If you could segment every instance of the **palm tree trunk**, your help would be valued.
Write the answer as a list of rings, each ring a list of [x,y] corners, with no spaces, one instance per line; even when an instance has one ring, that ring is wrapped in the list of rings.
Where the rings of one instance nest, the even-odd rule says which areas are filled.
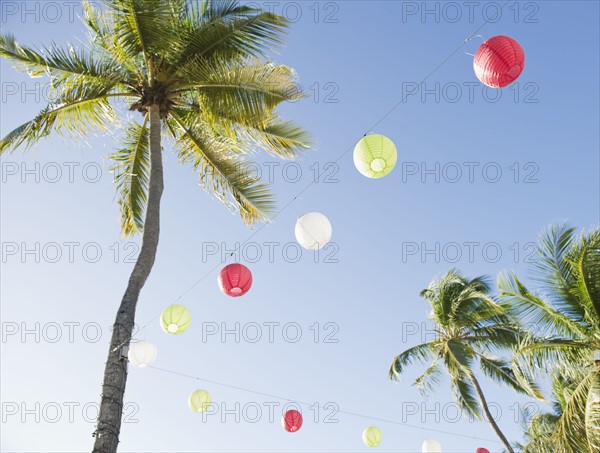
[[[474,386],[476,390],[482,408],[486,416],[487,421],[489,422],[497,436],[502,442],[509,453],[514,453],[513,449],[509,442],[500,429],[493,418],[491,414],[484,395],[478,381],[472,373],[470,379]]]
[[[136,306],[140,292],[149,275],[155,260],[159,238],[160,210],[160,201],[163,190],[163,176],[161,140],[161,120],[158,106],[154,105],[148,108],[150,119],[150,151],[151,169],[149,181],[149,190],[141,250],[131,275],[114,323],[108,358],[105,368],[101,402],[96,429],[93,453],[116,453],[118,445],[123,406],[123,400],[127,377],[127,359],[122,356],[122,349],[129,346],[134,325]]]

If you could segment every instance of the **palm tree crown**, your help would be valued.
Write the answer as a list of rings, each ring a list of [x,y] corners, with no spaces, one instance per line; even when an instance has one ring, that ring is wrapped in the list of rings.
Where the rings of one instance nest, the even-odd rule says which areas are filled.
[[[280,119],[274,111],[280,103],[302,97],[293,71],[288,67],[258,60],[281,42],[288,23],[285,19],[274,14],[239,5],[236,1],[208,2],[191,2],[187,0],[103,0],[101,10],[84,0],[84,21],[91,34],[89,45],[82,49],[64,49],[55,45],[38,49],[18,44],[11,34],[0,35],[0,54],[32,76],[49,76],[56,98],[32,120],[15,129],[0,141],[0,151],[34,143],[52,132],[66,133],[82,139],[91,130],[107,131],[114,126],[118,116],[114,101],[125,101],[131,110],[141,112],[141,123],[130,119],[119,150],[113,154],[123,231],[126,235],[142,231],[147,200],[150,168],[149,133],[149,106],[157,105],[165,135],[172,140],[181,163],[190,165],[199,173],[201,185],[232,208],[238,208],[242,218],[248,224],[268,219],[274,207],[268,188],[244,166],[247,154],[256,146],[278,157],[294,158],[298,150],[308,146],[308,135],[291,122]]]

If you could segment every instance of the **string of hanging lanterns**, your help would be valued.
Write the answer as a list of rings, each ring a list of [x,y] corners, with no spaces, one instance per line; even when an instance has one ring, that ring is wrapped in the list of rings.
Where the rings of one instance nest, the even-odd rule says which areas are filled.
[[[183,377],[229,388],[240,391],[277,399],[309,407],[314,407],[315,403],[304,402],[284,397],[227,384],[154,366],[147,365],[152,369]],[[348,411],[338,410],[337,413],[379,421],[385,423],[396,424],[404,427],[430,431],[453,436],[488,442],[499,442],[493,439],[482,438],[439,429],[423,427],[393,420],[370,416]],[[191,393],[188,399],[188,405],[193,412],[205,412],[213,402],[212,395],[202,388]],[[302,412],[298,409],[286,411],[282,417],[282,428],[291,433],[297,432],[303,426],[303,419]],[[382,440],[382,432],[377,426],[368,426],[362,433],[363,443],[371,448],[379,446]],[[422,453],[435,453],[442,452],[441,444],[436,440],[427,438],[422,445]],[[479,447],[474,453],[491,453],[485,448]],[[319,408],[325,410],[324,406]]]
[[[504,82],[509,77],[514,81],[521,73],[524,67],[524,53],[518,42],[507,36],[496,36],[483,43],[474,58],[474,69],[477,77],[485,84],[490,83],[495,79],[500,80],[500,75],[504,74]],[[481,29],[491,21],[489,17],[481,25],[426,76],[422,79],[419,84],[423,83],[443,66],[447,61],[476,36]],[[273,220],[286,209],[303,193],[315,183],[314,179],[292,199],[270,218]],[[175,301],[179,300],[218,268],[219,263],[203,275],[178,297]],[[378,120],[370,129],[374,129],[377,126],[399,106],[405,102],[404,97]],[[500,64],[509,51],[506,45],[507,41],[511,44],[514,55],[507,60],[513,64],[506,64],[503,69]],[[354,147],[355,153],[361,154],[355,150],[370,142],[369,137],[377,136],[378,134],[365,135]],[[242,247],[258,234],[268,223],[260,226],[238,246]],[[395,164],[391,160],[388,168],[386,160],[386,169],[390,170],[384,175],[374,177],[383,177],[393,170]],[[348,148],[333,162],[336,163],[344,157],[352,148]],[[501,12],[510,0],[506,0],[499,8]],[[140,331],[144,330],[156,317],[141,327]],[[375,164],[375,170],[383,163],[378,160]],[[370,166],[378,158],[368,161]],[[360,159],[360,155],[354,159],[356,164],[356,159]],[[491,64],[484,64],[489,60]],[[376,173],[383,173],[372,169]]]
[[[494,88],[503,88],[514,82],[521,74],[524,68],[525,60],[524,52],[519,43],[511,37],[500,35],[489,39],[480,46],[473,60],[473,66],[476,77],[485,85]],[[363,175],[372,179],[383,178],[391,173],[397,163],[397,150],[392,140],[381,134],[367,134],[355,145],[353,157],[355,167]],[[298,217],[295,228],[296,241],[307,250],[320,250],[332,239],[332,226],[329,220],[324,214],[317,212],[310,212]],[[219,288],[226,296],[237,297],[245,295],[252,287],[252,273],[244,264],[234,263],[223,268],[218,277]],[[160,325],[165,332],[172,335],[178,335],[186,331],[191,323],[191,313],[184,305],[172,304],[163,311],[160,318]],[[140,368],[149,367],[157,358],[157,348],[147,341],[141,341],[130,347],[128,354],[129,361],[135,366]],[[188,400],[189,407],[195,412],[203,412],[213,400],[205,389],[198,389],[191,393]],[[287,432],[296,432],[301,428],[303,421],[301,413],[296,410],[289,410],[282,416],[282,425]],[[365,445],[372,448],[379,446],[382,440],[381,430],[374,426],[369,426],[362,432],[362,440]],[[422,443],[422,453],[442,453],[442,446],[437,440],[427,439]],[[428,75],[422,83],[433,74],[488,23],[489,18],[457,49]],[[399,103],[375,124],[377,125],[398,107]],[[217,265],[194,284],[192,288],[218,267]],[[276,214],[274,218],[295,201],[297,196]],[[478,448],[475,453],[490,453],[486,448]],[[263,225],[246,240],[244,245],[265,226]],[[307,190],[314,182],[313,180],[301,193]],[[348,151],[347,149],[336,161],[341,159]],[[502,9],[507,4],[508,0],[499,8]]]

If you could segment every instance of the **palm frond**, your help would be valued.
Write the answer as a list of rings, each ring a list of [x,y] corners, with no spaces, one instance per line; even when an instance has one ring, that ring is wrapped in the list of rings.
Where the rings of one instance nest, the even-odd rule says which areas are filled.
[[[87,133],[92,130],[108,131],[110,126],[116,119],[115,111],[109,102],[109,97],[128,96],[124,93],[117,93],[111,94],[112,87],[91,84],[74,85],[68,89],[64,88],[59,97],[51,104],[45,108],[32,120],[18,127],[5,136],[0,142],[0,153],[10,148],[15,149],[24,144],[28,147],[47,136],[53,131],[60,135],[66,131],[74,139],[85,139]]]
[[[173,9],[175,3],[171,0],[101,0],[110,13],[113,20],[113,32],[116,39],[131,58],[142,55],[145,63],[149,62],[151,56],[161,56],[165,57],[178,54],[181,50],[178,45],[179,41],[178,31],[175,27]],[[153,68],[148,66],[148,73],[152,74]]]
[[[86,25],[90,32],[90,42],[96,50],[100,52],[102,56],[107,55],[119,65],[126,72],[128,80],[134,80],[138,83],[143,82],[147,78],[145,74],[145,63],[140,55],[131,55],[122,42],[114,32],[115,25],[113,15],[112,17],[106,9],[97,8],[91,0],[82,0],[83,13],[82,22]]]
[[[504,383],[519,393],[524,393],[541,400],[544,400],[540,387],[532,379],[524,384],[523,380],[519,380],[508,363],[500,358],[490,357],[483,355],[479,355],[481,369],[485,375],[494,381]]]
[[[451,384],[454,394],[456,400],[460,409],[468,414],[473,416],[478,419],[481,419],[482,415],[480,406],[476,391],[473,384],[468,379],[467,375],[459,377],[451,377]]]
[[[575,243],[565,258],[565,260],[575,269],[574,284],[570,292],[575,296],[584,315],[583,322],[589,325],[591,331],[597,332],[596,338],[600,341],[600,229],[596,228],[587,234],[582,234],[579,243]]]
[[[439,360],[440,359],[436,358],[423,374],[415,380],[414,384],[419,390],[423,395],[428,395],[434,391],[435,387],[439,384],[442,372],[439,365]]]
[[[425,298],[431,305],[434,313],[436,322],[442,326],[447,327],[451,325],[453,316],[452,309],[454,299],[457,297],[467,284],[466,280],[457,269],[452,269],[440,278],[437,278],[431,281],[427,288],[420,292],[420,296]]]
[[[566,444],[576,452],[587,451],[589,446],[586,427],[586,407],[589,395],[592,385],[598,376],[598,372],[591,372],[578,383],[567,399],[561,416],[556,426],[553,436],[554,441],[559,445]]]
[[[121,211],[121,227],[124,237],[143,232],[145,212],[149,188],[150,170],[150,157],[148,121],[148,116],[146,116],[142,125],[133,120],[128,126],[123,142],[123,147],[109,157],[116,163],[109,169],[117,174],[114,179],[119,200],[118,201]]]
[[[574,271],[569,262],[565,259],[568,252],[573,245],[575,229],[563,223],[553,223],[541,233],[537,246],[537,259],[535,265],[536,273],[535,280],[540,283],[542,289],[554,306],[569,318],[579,321],[583,319],[584,312],[578,300],[571,290],[574,284]]]
[[[289,22],[283,17],[267,12],[250,8],[239,7],[230,9],[206,11],[193,23],[187,23],[189,30],[180,37],[186,44],[180,55],[176,66],[196,65],[200,60],[207,59],[217,56],[232,58],[265,57],[268,51],[283,44],[283,37]]]
[[[585,417],[584,422],[586,435],[590,451],[600,451],[600,363],[598,363],[595,370],[592,375],[585,408]]]
[[[306,131],[289,121],[283,121],[276,119],[271,121],[265,128],[250,127],[240,128],[242,133],[250,140],[255,143],[266,152],[277,157],[287,159],[296,159],[298,150],[307,149],[311,146],[312,138]]]
[[[559,337],[557,338],[538,338],[530,340],[525,344],[518,348],[513,358],[515,366],[528,371],[529,375],[533,373],[535,369],[550,371],[559,364],[571,364],[571,367],[591,362],[595,349],[594,345],[586,341],[581,341],[569,340]],[[570,368],[565,368],[563,372],[568,373]],[[577,374],[577,369],[572,371]]]
[[[535,327],[539,335],[550,332],[557,332],[572,338],[581,338],[586,336],[587,332],[585,327],[565,314],[554,309],[548,304],[540,298],[533,295],[520,281],[514,274],[506,273],[500,273],[498,276],[498,287],[503,298],[512,315],[517,319],[525,320],[531,325]]]
[[[538,413],[533,416],[526,427],[526,434],[527,443],[521,447],[523,453],[545,453],[556,450],[556,443],[552,438],[552,434],[556,427],[560,416],[552,413]]]
[[[62,82],[70,77],[81,83],[101,81],[114,84],[125,79],[125,75],[118,70],[118,64],[106,56],[97,59],[92,53],[69,46],[69,50],[54,45],[37,50],[33,48],[19,44],[12,34],[0,34],[0,55],[12,62],[16,69],[20,69],[26,72],[29,76],[34,77],[48,76]]]
[[[216,121],[229,121],[231,125],[247,126],[253,128],[266,129],[272,122],[274,109],[283,102],[300,99],[302,95],[295,83],[295,74],[289,67],[270,63],[262,64],[232,64],[228,61],[209,60],[201,62],[192,68],[183,69],[179,71],[178,78],[187,81],[184,90],[193,90],[197,93],[198,107],[206,117]]]
[[[507,319],[503,319],[504,322],[492,323],[488,325],[480,326],[470,329],[467,335],[463,337],[463,341],[477,346],[477,347],[490,352],[500,349],[513,349],[519,346],[524,338],[528,335],[521,327],[513,323],[509,323]]]
[[[207,192],[214,193],[216,197],[232,210],[237,208],[243,220],[249,225],[259,222],[268,221],[274,210],[274,203],[267,186],[261,183],[259,178],[247,171],[247,167],[239,152],[234,150],[241,145],[225,137],[219,137],[206,125],[192,115],[184,116],[186,112],[172,112],[173,120],[170,124],[171,130],[175,137],[181,163],[190,163],[200,175],[200,183]]]
[[[433,342],[421,344],[408,349],[394,358],[388,374],[390,379],[399,381],[401,375],[407,366],[417,363],[423,363],[431,359],[432,356],[439,343],[434,340]]]
[[[450,340],[445,343],[445,350],[443,354],[444,362],[450,375],[461,379],[472,374],[473,364],[476,354],[474,350],[466,344],[463,343],[457,340]]]

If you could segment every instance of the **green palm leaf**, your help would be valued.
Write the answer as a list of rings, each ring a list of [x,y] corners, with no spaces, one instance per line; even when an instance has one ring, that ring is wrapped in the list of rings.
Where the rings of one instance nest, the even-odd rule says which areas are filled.
[[[15,68],[23,70],[32,77],[49,76],[56,78],[62,81],[69,77],[75,77],[79,83],[94,82],[98,80],[114,84],[124,78],[124,74],[118,72],[118,65],[106,55],[101,58],[97,58],[93,55],[82,50],[77,50],[70,46],[68,51],[55,45],[38,50],[18,44],[12,34],[0,34],[0,56],[5,57],[14,64]]]
[[[498,276],[498,287],[508,307],[516,319],[526,320],[536,328],[537,334],[541,335],[547,332],[555,331],[566,335],[575,336],[585,336],[586,332],[585,328],[576,321],[561,312],[555,310],[540,298],[532,294],[520,281],[514,274],[500,273]]]
[[[193,120],[190,116],[184,117],[174,111],[171,126],[182,163],[190,163],[200,175],[200,183],[207,192],[214,193],[218,199],[231,209],[237,208],[242,218],[248,225],[269,220],[270,216],[274,211],[275,205],[267,186],[261,183],[259,178],[251,174],[248,170],[240,156],[240,148],[236,153],[235,148],[236,144],[226,138],[215,135],[206,124]]]
[[[439,361],[437,358],[426,370],[424,373],[415,380],[414,384],[419,390],[423,395],[428,395],[432,393],[435,388],[439,385],[441,379],[442,371],[439,365]]]
[[[587,439],[590,451],[600,451],[600,363],[598,363],[595,370],[592,375],[585,408],[585,418],[584,422]]]
[[[109,157],[116,163],[109,169],[116,173],[114,180],[121,210],[121,228],[124,236],[129,236],[135,233],[142,233],[144,224],[144,217],[148,194],[150,174],[150,157],[148,121],[147,116],[142,125],[134,121],[130,123],[123,141],[123,147]]]
[[[466,376],[464,377],[451,377],[451,385],[454,392],[454,395],[460,409],[473,416],[478,419],[482,418],[481,410],[475,389],[473,385]]]
[[[275,119],[270,121],[265,128],[261,129],[248,127],[240,129],[240,133],[244,134],[266,152],[277,157],[288,159],[295,159],[298,155],[297,151],[302,148],[306,149],[310,147],[312,140],[311,136],[292,122]]]
[[[185,24],[188,31],[181,37],[186,44],[179,57],[176,66],[185,68],[189,65],[196,65],[200,60],[218,56],[230,58],[264,57],[267,51],[271,51],[274,46],[280,46],[283,42],[283,35],[287,28],[288,22],[285,18],[274,14],[247,8],[243,8],[226,13],[216,14],[212,17],[204,13],[199,22]]]
[[[430,343],[421,344],[413,347],[396,356],[388,373],[390,378],[394,380],[400,380],[400,376],[406,367],[415,363],[422,363],[431,360],[432,355],[439,342],[435,341]]]
[[[32,120],[18,127],[5,136],[0,142],[0,153],[10,148],[15,149],[23,144],[29,147],[52,132],[60,134],[67,131],[73,139],[85,139],[87,133],[91,130],[109,131],[109,126],[114,123],[116,116],[113,108],[108,101],[109,96],[105,89],[101,89],[88,85],[84,85],[76,90],[77,94],[73,96],[64,95],[54,103],[45,108]]]
[[[274,109],[284,101],[297,100],[302,97],[295,83],[295,76],[292,70],[286,66],[270,64],[251,65],[231,64],[227,62],[211,60],[194,66],[178,73],[178,78],[188,81],[186,89],[196,90],[200,110],[216,120],[226,120],[239,125],[265,129],[272,121]]]
[[[524,382],[524,380],[517,377],[508,362],[498,358],[488,357],[484,355],[480,355],[480,363],[482,371],[491,379],[498,382],[501,382],[509,386],[518,393],[524,393],[539,399],[544,399],[539,386],[532,380]]]
[[[591,327],[597,334],[598,341],[600,338],[600,230],[596,229],[583,236],[579,243],[575,244],[565,259],[574,269],[574,284],[570,292],[580,303],[581,310],[584,314],[582,321]]]
[[[574,228],[568,226],[563,223],[554,223],[541,233],[537,248],[537,258],[535,266],[536,272],[536,281],[540,282],[542,288],[555,307],[562,313],[572,319],[579,321],[583,318],[583,310],[577,299],[571,291],[574,280],[574,271],[571,265],[565,258],[573,244],[574,234]]]
[[[179,41],[173,20],[173,10],[174,2],[167,0],[102,0],[103,4],[108,8],[113,19],[113,28],[116,38],[130,57],[135,58],[142,54],[144,58],[144,62],[148,62],[150,57],[154,55],[168,55],[177,54],[180,50],[177,45]],[[148,73],[152,74],[151,66]]]
[[[563,451],[584,452],[589,451],[594,453],[595,449],[589,449],[588,435],[597,432],[597,427],[589,427],[593,430],[588,434],[586,420],[586,413],[585,409],[588,401],[588,397],[591,388],[598,376],[598,372],[591,372],[579,382],[566,400],[562,415],[558,421],[552,436],[557,445],[561,446]],[[597,421],[597,412],[593,418]],[[592,443],[597,440],[589,439]]]

